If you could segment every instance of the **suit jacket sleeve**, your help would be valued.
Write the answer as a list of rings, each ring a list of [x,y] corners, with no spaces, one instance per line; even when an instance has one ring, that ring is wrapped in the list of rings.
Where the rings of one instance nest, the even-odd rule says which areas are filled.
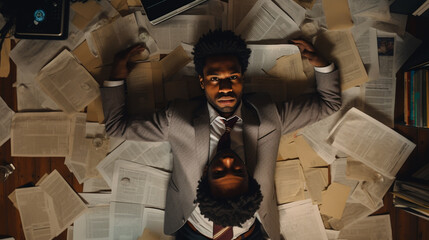
[[[103,107],[105,119],[106,131],[109,136],[125,138],[131,140],[156,141],[163,141],[167,140],[168,136],[169,121],[171,113],[168,108],[164,111],[160,111],[146,116],[132,117],[127,114],[125,91],[124,85],[116,87],[101,88],[100,90],[103,103]]]
[[[295,99],[278,104],[278,109],[282,126],[282,134],[301,128],[307,125],[320,120],[339,110],[341,106],[341,93],[338,69],[330,73],[325,73],[315,72],[317,87],[316,93],[308,94],[303,95]]]

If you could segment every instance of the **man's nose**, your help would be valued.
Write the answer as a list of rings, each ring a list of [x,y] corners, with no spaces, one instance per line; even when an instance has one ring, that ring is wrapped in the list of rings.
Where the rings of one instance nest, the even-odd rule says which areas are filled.
[[[232,166],[234,162],[234,158],[228,157],[224,158],[222,160],[224,164],[227,168],[231,168],[231,166]]]
[[[231,80],[228,78],[223,78],[225,79],[221,79],[219,83],[219,92],[226,92],[224,93],[232,91],[232,87]]]

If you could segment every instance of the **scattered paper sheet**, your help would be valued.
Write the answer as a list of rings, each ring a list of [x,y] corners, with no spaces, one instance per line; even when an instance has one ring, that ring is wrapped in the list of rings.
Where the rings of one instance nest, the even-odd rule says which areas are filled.
[[[334,182],[339,183],[343,185],[349,186],[352,192],[353,192],[359,181],[357,180],[350,179],[348,178],[346,173],[347,167],[347,158],[338,158],[330,165],[331,173],[331,182]]]
[[[299,53],[299,50],[297,46],[292,44],[275,44],[271,45],[253,44],[249,44],[247,47],[251,49],[251,55],[249,59],[249,64],[246,72],[246,76],[252,77],[259,76],[265,76],[267,71],[273,68],[276,64],[276,60],[283,56],[287,56]],[[295,70],[293,67],[287,66],[289,68],[284,70],[286,72],[289,70]]]
[[[30,240],[35,239],[50,239],[57,235],[59,227],[55,225],[54,221],[53,210],[53,202],[45,192],[39,187],[35,187],[31,188],[15,189],[17,204],[17,209],[19,210],[22,226],[24,232],[25,238]]]
[[[118,18],[113,22],[102,27],[92,32],[90,40],[95,46],[97,52],[101,59],[104,64],[109,64],[113,62],[114,55],[118,52],[123,50],[139,42],[140,42],[138,35],[139,35],[139,31],[137,23],[134,14],[130,14],[126,16]]]
[[[2,146],[10,137],[12,119],[15,113],[15,112],[11,110],[1,97],[0,98],[0,146]]]
[[[300,52],[295,54],[287,56],[284,56],[276,60],[276,65],[272,68],[267,71],[268,75],[275,77],[281,78],[287,81],[295,81],[299,82],[306,81],[307,77],[304,72],[302,61]]]
[[[103,160],[97,165],[97,168],[109,186],[111,186],[114,169],[115,161],[119,159],[138,163],[166,170],[171,172],[172,166],[172,156],[170,144],[167,142],[145,142],[131,141],[127,140],[118,147],[113,151]]]
[[[145,228],[142,235],[136,240],[158,240],[160,239],[160,235],[156,234],[149,230],[150,229]]]
[[[200,4],[186,11],[186,15],[195,15],[199,16],[204,15],[209,15],[214,16],[215,20],[215,29],[221,29],[225,30],[228,29],[228,3],[227,1],[217,0],[210,0],[212,1],[207,1]]]
[[[338,68],[340,73],[341,88],[343,91],[355,86],[361,85],[369,80],[355,43],[350,31],[326,31],[318,36],[314,45],[321,55],[334,62]]]
[[[379,205],[382,204],[383,198],[386,193],[392,184],[395,178],[391,177],[385,176],[371,169],[362,163],[349,158],[347,161],[346,177],[349,179],[359,180],[359,183],[354,190],[350,197],[351,199],[359,202],[374,211],[378,209]]]
[[[12,86],[16,87],[18,111],[28,111],[41,110],[45,111],[50,110],[61,110],[52,99],[43,92],[40,88],[39,84],[35,82],[36,74],[28,73],[23,72],[18,66],[17,68],[17,82]]]
[[[406,32],[402,35],[397,35],[395,39],[395,48],[394,50],[395,52],[394,57],[395,55],[394,68],[394,73],[396,73],[415,51],[422,43],[422,41],[421,40]]]
[[[73,238],[73,226],[69,226],[67,229],[67,233],[66,238],[68,240],[72,240]]]
[[[312,148],[307,142],[303,136],[297,136],[295,139],[295,145],[297,154],[304,169],[307,169],[313,167],[320,167],[329,165],[312,149]]]
[[[100,95],[98,83],[94,79],[85,69],[84,67],[80,65],[68,50],[64,50],[60,54],[44,67],[42,69],[37,76],[36,79],[41,88],[62,110],[68,114],[71,114],[83,110],[86,106]]]
[[[83,202],[58,172],[55,170],[44,179],[39,186],[45,192],[51,197],[54,204],[54,209],[60,231],[57,233],[60,233],[70,225],[79,216],[87,209]]]
[[[369,80],[370,81],[379,79],[379,64],[377,50],[377,34],[376,29],[372,28],[365,28],[365,30],[358,38],[354,31],[353,34],[356,44],[358,50],[361,57],[363,63],[368,74]]]
[[[101,134],[97,134],[93,136],[89,136],[86,133],[86,114],[77,114],[75,123],[72,127],[73,141],[71,144],[71,150],[70,155],[65,158],[65,163],[74,174],[79,183],[83,183],[86,180],[93,177],[97,177],[99,173],[96,167],[100,161],[104,159],[108,152],[109,148],[109,140],[106,136],[104,130]]]
[[[313,201],[313,204],[321,204],[322,202],[322,191],[325,190],[329,183],[328,180],[328,168],[312,168],[308,169],[305,169],[304,172],[305,180],[307,189]]]
[[[68,156],[70,144],[74,137],[71,134],[71,128],[75,118],[69,118],[65,113],[59,112],[41,112],[39,113],[16,113],[12,119],[11,132],[11,156],[52,156],[63,157]]]
[[[163,22],[155,26],[151,25],[147,19],[148,18],[144,18],[144,26],[156,42],[158,46],[160,53],[168,53],[174,49],[178,46],[183,42],[190,44],[195,44],[202,35],[206,33],[211,29],[214,30],[215,22],[214,16],[206,15],[178,15],[168,21]],[[152,51],[151,54],[155,54]]]
[[[127,0],[111,0],[111,5],[119,12],[124,16],[125,15],[129,12],[129,9]]]
[[[137,239],[142,233],[144,229],[143,222],[144,205],[140,204],[127,203],[115,202],[111,202],[110,209],[109,233],[110,239]]]
[[[82,197],[86,202],[88,207],[104,206],[108,206],[110,203],[111,197],[111,193],[107,191],[103,191],[105,192],[93,193],[79,193],[80,197]]]
[[[389,214],[385,215],[371,216],[360,220],[354,223],[347,227],[343,228],[340,232],[339,239],[344,239],[352,240],[365,239],[392,240],[392,232],[390,219],[390,215]]]
[[[104,179],[100,176],[92,178],[91,178],[83,182],[83,192],[96,192],[104,190],[110,190],[110,188],[109,186]]]
[[[56,170],[55,170],[41,181],[39,186],[28,188],[15,189],[16,196],[16,200],[22,223],[24,232],[26,239],[51,239],[63,232],[75,219],[85,212],[87,208],[84,203]]]
[[[232,1],[228,1],[228,29],[234,31],[243,19],[248,13],[252,8],[258,0],[230,0]]]
[[[281,235],[286,239],[291,240],[328,240],[322,221],[317,205],[313,205],[310,199],[304,200],[278,206],[279,210],[280,226]]]
[[[324,119],[315,123],[305,127],[301,132],[307,142],[312,148],[326,163],[331,164],[335,160],[338,153],[338,150],[331,146],[326,140],[329,135],[329,133],[332,128],[351,106],[359,107],[361,105],[360,96],[361,91],[359,87],[354,87],[342,92],[342,107],[339,111]]]
[[[296,135],[299,130],[296,130],[296,131],[288,133],[288,134],[282,136],[280,140],[279,149],[279,154],[278,154],[281,158],[280,160],[294,159],[298,158],[295,145],[294,140],[296,137]]]
[[[354,19],[358,18],[356,17],[370,18],[383,21],[387,21],[390,19],[389,0],[364,0],[362,1],[349,1],[350,12]]]
[[[22,71],[26,73],[37,74],[42,67],[55,57],[59,53],[64,49],[68,49],[72,50],[85,40],[84,33],[74,26],[70,24],[69,29],[69,34],[67,40],[37,40],[33,39],[29,40],[25,39],[19,41],[17,45],[14,47],[10,53],[10,57],[14,62]]]
[[[259,0],[252,8],[250,11],[237,27],[235,31],[238,34],[247,41],[274,40],[289,38],[293,38],[293,36],[299,32],[299,27],[289,16],[270,0]]]
[[[396,72],[393,71],[395,58],[394,54],[395,34],[387,34],[387,33],[380,36],[379,33],[377,38],[379,69],[379,78],[375,80],[365,83],[363,90],[362,97],[365,103],[365,111],[379,121],[392,128],[394,124],[394,111],[396,87]]]
[[[334,147],[360,161],[384,175],[394,177],[416,145],[410,141],[386,126],[360,111],[352,107],[330,132],[329,140]]]
[[[176,73],[181,69],[187,65],[191,60],[191,59],[187,54],[181,45],[177,47],[165,57],[160,61],[162,68],[162,74],[164,79],[168,79],[169,78]]]
[[[337,240],[339,236],[340,232],[340,231],[333,230],[329,229],[325,229],[326,231],[326,235],[327,233],[328,240]]]
[[[345,227],[349,226],[349,225],[362,219],[368,216],[372,213],[375,212],[360,203],[355,203],[347,202],[342,216],[341,219],[332,218],[328,220],[329,223],[332,228],[336,230],[340,230]],[[380,205],[379,208],[383,205]]]
[[[303,171],[301,166],[299,160],[291,160],[287,161],[279,161],[276,163],[275,178],[275,183],[277,196],[277,200],[278,204],[282,204],[299,200],[303,200],[305,198],[304,194],[304,190],[305,180]]]
[[[351,16],[348,1],[346,0],[323,0],[322,2],[325,14],[328,27],[331,30],[335,30],[348,29],[352,27],[353,25],[352,17]]]
[[[322,192],[322,203],[320,207],[320,213],[335,218],[340,219],[343,213],[346,203],[346,201],[350,193],[350,187],[348,186],[333,182],[329,185],[328,189],[324,192]]]
[[[303,7],[308,9],[312,9],[313,5],[315,4],[316,0],[293,0]]]
[[[102,7],[98,2],[99,1],[91,0],[84,3],[82,2],[74,2],[74,3],[70,5],[70,7],[74,12],[75,14],[71,20],[71,23],[80,29],[83,30],[100,11],[101,11]]]
[[[109,225],[110,209],[110,205],[105,206],[98,206],[89,208],[87,212],[79,217],[74,222],[74,239],[79,240],[109,240]]]
[[[274,2],[286,13],[293,19],[298,26],[299,26],[304,22],[306,10],[305,10],[302,5],[301,7],[299,2],[291,0],[275,0]]]
[[[165,213],[163,210],[151,208],[145,208],[143,214],[143,225],[145,229],[145,231],[148,230],[153,234],[159,236],[158,239],[163,240],[171,240],[175,238],[173,236],[169,236],[164,234],[164,217]]]
[[[104,112],[102,107],[102,103],[101,96],[98,96],[95,100],[88,104],[87,109],[87,121],[90,122],[94,122],[103,123],[104,121]]]
[[[307,9],[306,16],[315,23],[316,26],[327,29],[326,19],[322,3],[322,0],[315,0],[312,8],[311,9]],[[303,0],[305,1],[307,0]]]
[[[165,208],[167,188],[168,182],[170,175],[169,173],[158,170],[151,167],[132,162],[120,160],[116,160],[115,165],[112,183],[112,201],[134,203],[142,204],[148,207],[153,207],[161,209]]]
[[[109,79],[110,74],[111,66],[107,65],[103,65],[102,60],[99,56],[94,56],[91,52],[90,48],[88,44],[88,40],[83,42],[71,52],[74,54],[74,55],[90,74],[99,82],[101,82],[105,80],[105,79]]]

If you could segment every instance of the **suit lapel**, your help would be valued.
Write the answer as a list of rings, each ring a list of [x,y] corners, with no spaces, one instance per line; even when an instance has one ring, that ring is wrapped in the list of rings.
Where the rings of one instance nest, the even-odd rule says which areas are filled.
[[[207,161],[209,156],[210,125],[209,115],[207,107],[205,100],[204,103],[206,104],[202,104],[200,108],[195,112],[193,120],[193,124],[195,132],[196,158],[192,158],[204,161],[204,165]]]
[[[257,144],[258,134],[260,122],[256,111],[254,107],[247,101],[243,101],[242,111],[243,125],[243,141],[245,153],[246,163],[249,172],[253,175],[256,165]]]

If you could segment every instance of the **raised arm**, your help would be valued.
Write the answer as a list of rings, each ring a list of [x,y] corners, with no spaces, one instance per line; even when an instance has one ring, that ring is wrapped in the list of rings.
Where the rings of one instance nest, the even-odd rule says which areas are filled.
[[[128,115],[127,111],[125,90],[125,82],[130,72],[134,66],[129,61],[130,57],[140,53],[145,49],[143,45],[137,45],[120,52],[115,55],[115,59],[111,71],[110,80],[103,82],[103,86],[100,90],[102,99],[105,119],[106,131],[109,136],[120,137],[132,140],[155,141],[164,141],[167,139],[168,125],[168,110],[159,112],[143,117],[136,118],[136,117]]]
[[[302,56],[306,57],[315,68],[315,73],[317,88],[316,93],[306,94],[292,100],[278,104],[278,108],[282,124],[282,134],[295,130],[322,119],[332,114],[341,108],[341,91],[338,70],[335,70],[335,66],[333,63],[329,64],[322,56],[318,55],[313,46],[310,44],[302,40],[293,40],[293,43],[299,47]]]

